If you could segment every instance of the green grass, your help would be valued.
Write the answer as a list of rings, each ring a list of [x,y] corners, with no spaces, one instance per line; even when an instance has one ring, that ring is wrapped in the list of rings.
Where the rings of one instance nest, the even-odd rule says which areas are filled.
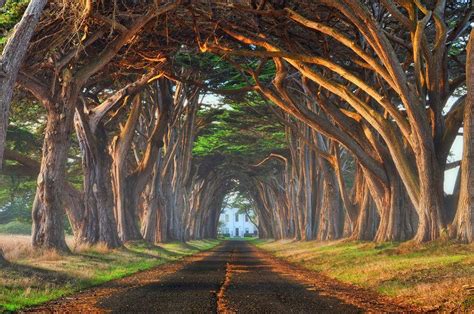
[[[141,242],[127,244],[126,248],[115,250],[108,250],[102,247],[80,248],[75,250],[74,254],[63,256],[50,252],[39,254],[32,252],[16,252],[12,249],[5,251],[8,259],[14,262],[9,266],[0,268],[0,312],[7,311],[14,311],[65,296],[86,288],[97,285],[166,263],[178,260],[184,257],[216,246],[220,242],[216,240],[200,240],[183,243],[167,243],[156,246]],[[27,237],[12,236],[11,241],[27,241]],[[4,244],[8,240],[4,235],[0,240],[0,244]]]
[[[31,233],[31,223],[27,223],[18,221],[12,221],[6,224],[0,224],[0,233],[3,234],[15,234],[30,235]]]
[[[271,252],[276,256],[314,271],[320,272],[332,278],[373,290],[386,295],[400,298],[405,302],[429,308],[462,309],[474,309],[472,297],[465,288],[474,286],[474,246],[449,243],[433,243],[422,245],[416,245],[412,243],[387,243],[379,244],[363,242],[339,242],[320,243],[313,241],[306,242],[286,241],[254,240],[255,245]]]

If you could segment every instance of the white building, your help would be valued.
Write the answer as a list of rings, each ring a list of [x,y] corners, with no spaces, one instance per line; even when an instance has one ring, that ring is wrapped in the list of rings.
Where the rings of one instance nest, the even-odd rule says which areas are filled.
[[[219,220],[220,224],[219,233],[223,235],[227,235],[231,237],[244,237],[244,235],[257,235],[258,229],[246,214],[239,214],[237,208],[225,208],[221,214]]]

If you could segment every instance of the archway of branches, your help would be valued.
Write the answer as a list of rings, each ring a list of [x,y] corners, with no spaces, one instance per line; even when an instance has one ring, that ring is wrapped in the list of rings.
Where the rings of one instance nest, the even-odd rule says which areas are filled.
[[[21,116],[25,103],[41,104],[38,110],[45,120],[43,149],[32,148],[29,158],[15,150],[14,136],[7,146],[4,171],[19,171],[38,176],[33,211],[33,245],[67,251],[64,235],[64,212],[78,241],[89,243],[105,242],[110,248],[120,246],[124,241],[143,239],[152,242],[215,237],[219,215],[226,193],[237,189],[251,201],[258,216],[262,237],[330,240],[345,237],[378,241],[429,241],[446,237],[472,242],[473,229],[471,133],[472,105],[469,61],[470,55],[469,32],[472,7],[469,1],[328,0],[310,1],[116,1],[50,1],[43,13],[18,76],[15,105]],[[464,118],[464,160],[452,194],[444,193],[445,171],[461,164],[449,158],[451,148],[462,127]]]

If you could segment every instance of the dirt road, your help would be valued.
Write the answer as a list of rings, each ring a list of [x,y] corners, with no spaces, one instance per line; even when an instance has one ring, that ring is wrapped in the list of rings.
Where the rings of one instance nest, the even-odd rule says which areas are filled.
[[[244,241],[227,241],[216,248],[175,265],[169,265],[135,275],[82,293],[72,297],[53,302],[32,310],[34,312],[107,312],[122,313],[127,312],[142,313],[146,312],[173,313],[189,312],[198,313],[230,313],[234,312],[247,313],[315,313],[322,312],[345,313],[372,311],[398,312],[412,310],[370,292],[334,281],[316,273],[303,270],[276,259]]]

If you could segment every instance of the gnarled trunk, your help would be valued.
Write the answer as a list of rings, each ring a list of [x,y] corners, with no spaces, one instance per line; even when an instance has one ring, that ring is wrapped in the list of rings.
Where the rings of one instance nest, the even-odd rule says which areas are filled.
[[[136,124],[138,120],[141,107],[141,101],[139,96],[136,96],[133,101],[132,108],[125,126],[117,136],[113,140],[110,149],[112,160],[112,167],[111,172],[114,201],[114,212],[117,223],[117,229],[120,239],[124,242],[132,240],[138,240],[142,238],[138,228],[137,206],[137,201],[135,191],[134,178],[127,175],[127,158],[129,149],[131,145]]]
[[[69,145],[69,138],[72,127],[75,100],[74,93],[72,97],[67,97],[68,101],[48,111],[41,165],[37,181],[37,189],[32,211],[33,226],[32,237],[33,246],[42,248],[55,249],[61,251],[69,251],[65,241],[64,226],[64,205],[62,201],[63,188],[65,184],[65,169]]]
[[[82,153],[82,165],[84,176],[83,183],[84,211],[81,226],[79,233],[76,237],[79,242],[91,244],[103,243],[110,248],[115,248],[121,246],[121,242],[118,236],[116,223],[113,211],[113,206],[111,181],[110,172],[111,158],[107,151],[105,130],[99,125],[93,135],[86,121],[81,117],[82,113],[76,113],[76,121],[75,126],[80,148]]]

